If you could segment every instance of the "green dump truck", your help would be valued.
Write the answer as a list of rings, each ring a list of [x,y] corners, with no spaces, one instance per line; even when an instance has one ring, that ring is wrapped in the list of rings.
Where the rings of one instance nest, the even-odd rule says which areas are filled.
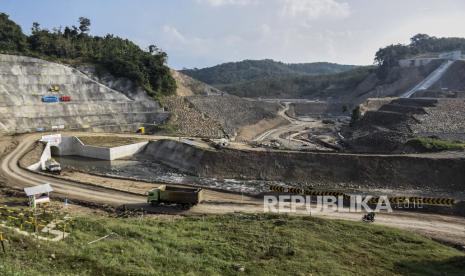
[[[155,206],[162,204],[178,204],[183,206],[188,207],[195,205],[203,201],[203,192],[202,188],[185,188],[170,186],[162,185],[148,192],[147,202],[152,205]]]

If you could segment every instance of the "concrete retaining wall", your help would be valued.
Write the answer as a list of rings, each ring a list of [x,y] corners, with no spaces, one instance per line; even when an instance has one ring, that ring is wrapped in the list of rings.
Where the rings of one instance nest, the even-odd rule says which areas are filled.
[[[126,157],[131,156],[135,154],[141,150],[146,146],[148,142],[144,142],[133,144],[110,148],[86,145],[77,137],[73,136],[74,137],[62,137],[62,141],[58,146],[58,155],[72,155],[105,160],[113,160]]]
[[[51,147],[49,142],[47,142],[43,152],[42,153],[38,162],[33,164],[28,167],[29,170],[36,171],[40,169],[43,170],[45,170],[45,162],[51,158]]]
[[[194,175],[212,177],[273,180],[304,183],[317,187],[338,188],[355,188],[359,187],[433,190],[463,191],[465,187],[465,175],[462,170],[465,165],[465,158],[438,158],[424,157],[420,155],[375,155],[337,154],[302,152],[260,151],[245,151],[226,149],[220,151],[206,150],[175,141],[163,140],[150,143],[138,156],[140,158],[158,161],[172,167]]]
[[[141,142],[139,143],[133,144],[116,147],[110,148],[110,159],[108,160],[113,160],[126,157],[131,156],[141,151],[149,142]]]

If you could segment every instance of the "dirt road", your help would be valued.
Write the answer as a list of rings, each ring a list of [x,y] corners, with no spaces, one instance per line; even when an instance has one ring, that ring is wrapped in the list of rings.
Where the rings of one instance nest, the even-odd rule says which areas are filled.
[[[322,125],[321,121],[314,120],[310,121],[304,121],[300,120],[290,117],[286,114],[290,107],[290,102],[283,102],[283,108],[277,114],[290,123],[267,131],[263,133],[256,137],[253,141],[257,142],[261,142],[267,140],[274,140],[279,142],[280,144],[288,149],[297,150],[305,148],[305,149],[318,150],[327,150],[327,149],[318,145],[310,143],[306,141],[300,140],[296,138],[299,135],[308,132],[308,129],[321,127]]]
[[[27,152],[40,135],[23,135],[10,145],[17,145],[15,149],[8,154],[1,160],[0,173],[4,178],[7,186],[20,189],[26,187],[43,183],[50,183],[57,193],[68,198],[116,206],[124,204],[138,208],[142,207],[150,209],[145,202],[144,191],[152,185],[157,185],[152,183],[124,180],[119,180],[86,174],[76,175],[68,175],[69,179],[59,179],[30,172],[19,167],[18,162],[19,158]],[[439,240],[457,244],[465,245],[465,218],[450,216],[410,212],[394,211],[394,213],[381,213],[377,215],[375,223],[388,226],[409,230],[426,235]],[[155,209],[151,211],[173,214],[183,213],[188,214],[219,214],[235,212],[247,212],[258,213],[264,211],[262,199],[253,198],[236,194],[206,190],[206,202],[187,211],[171,208]],[[358,221],[362,218],[360,213],[332,212],[324,212],[312,211],[311,216]],[[297,211],[296,215],[310,215],[302,209]],[[128,191],[127,192],[115,190],[119,185]],[[77,177],[81,181],[85,181],[87,184],[70,180]]]
[[[133,195],[127,193],[119,192],[92,185],[87,185],[67,180],[57,179],[33,173],[20,168],[18,164],[19,158],[25,154],[33,143],[41,136],[39,135],[24,135],[19,142],[18,146],[1,160],[0,172],[7,182],[8,186],[19,189],[45,183],[50,183],[56,193],[62,196],[85,201],[95,202],[113,205],[118,205],[130,203],[140,203],[145,201],[145,197]]]

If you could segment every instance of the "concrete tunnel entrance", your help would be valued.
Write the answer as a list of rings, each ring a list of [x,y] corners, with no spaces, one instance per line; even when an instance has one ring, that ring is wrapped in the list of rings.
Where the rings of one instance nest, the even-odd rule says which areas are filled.
[[[50,146],[51,156],[60,156],[60,150],[58,146]]]

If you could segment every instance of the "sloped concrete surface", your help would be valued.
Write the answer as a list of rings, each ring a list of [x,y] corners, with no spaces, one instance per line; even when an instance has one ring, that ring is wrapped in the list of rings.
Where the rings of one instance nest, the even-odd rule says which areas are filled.
[[[76,69],[64,65],[28,57],[9,55],[0,55],[0,132],[13,133],[19,133],[35,131],[42,128],[49,131],[54,125],[64,125],[66,129],[86,129],[94,131],[132,131],[146,124],[159,124],[168,117],[168,113],[164,112],[158,103],[146,97],[130,98],[122,91],[118,91],[98,82]],[[64,96],[71,96],[71,102],[43,103],[40,98],[45,95]],[[50,86],[59,86],[59,92],[50,91]]]

